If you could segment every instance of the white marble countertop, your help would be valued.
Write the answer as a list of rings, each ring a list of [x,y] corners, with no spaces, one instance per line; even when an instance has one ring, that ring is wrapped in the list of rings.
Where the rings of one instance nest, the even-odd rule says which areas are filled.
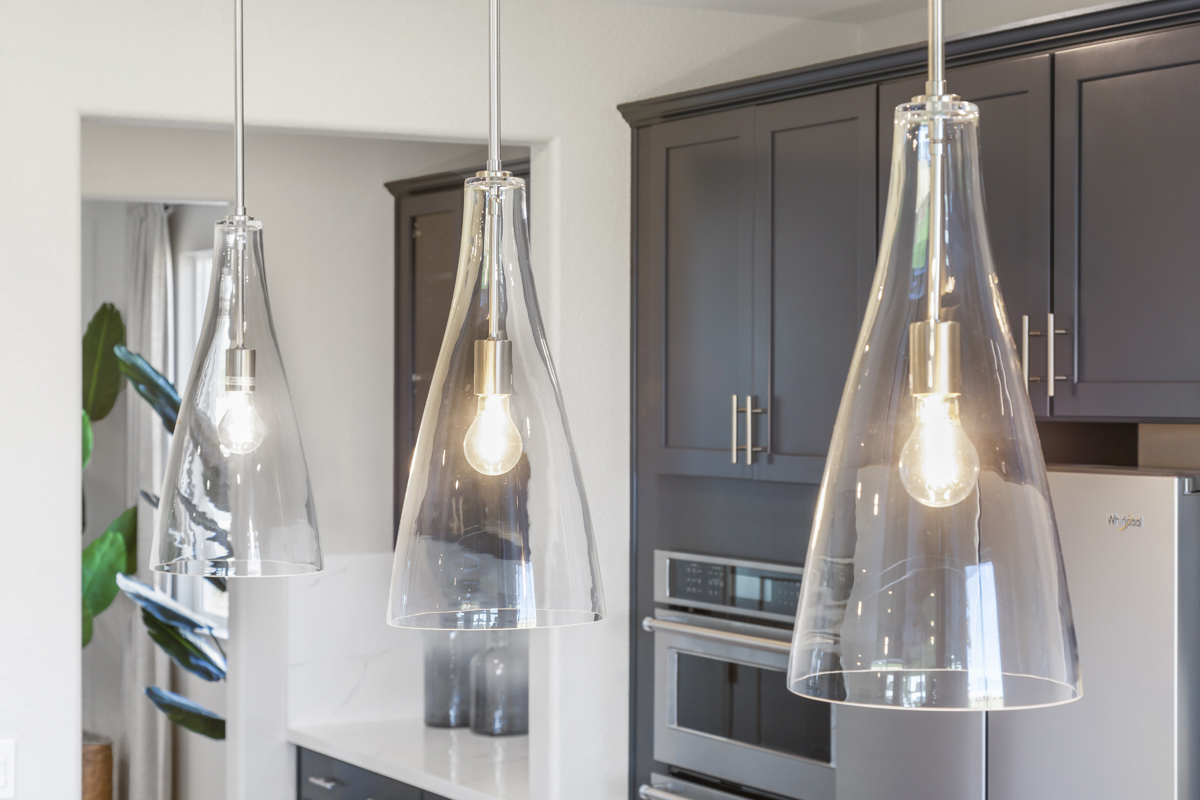
[[[367,770],[454,800],[529,800],[528,754],[528,736],[490,737],[473,734],[468,728],[444,729],[426,727],[421,719],[354,722],[291,728],[288,737],[290,742]]]

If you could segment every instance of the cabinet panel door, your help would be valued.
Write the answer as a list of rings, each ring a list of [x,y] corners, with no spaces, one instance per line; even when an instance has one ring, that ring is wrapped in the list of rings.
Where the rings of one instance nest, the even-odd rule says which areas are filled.
[[[981,160],[988,235],[1009,324],[1019,356],[1022,352],[1022,321],[1028,315],[1030,330],[1043,334],[1029,339],[1029,393],[1035,415],[1046,418],[1050,411],[1045,380],[1048,342],[1044,334],[1051,293],[1051,57],[1044,54],[953,69],[947,72],[948,90],[979,106]],[[885,210],[892,156],[894,108],[925,92],[923,76],[882,84],[879,92],[880,152],[880,226]]]
[[[757,403],[765,403],[766,413],[755,416],[755,442],[767,450],[754,456],[756,479],[819,483],[874,271],[876,241],[875,197],[876,87],[866,86],[757,107],[756,112],[755,381]]]
[[[1070,379],[1056,383],[1053,416],[1146,419],[1196,419],[1200,417],[1200,329],[1196,322],[1196,305],[1200,292],[1200,156],[1196,139],[1200,124],[1200,27],[1188,27],[1062,51],[1055,56],[1055,232],[1054,305],[1058,327],[1067,331],[1056,343],[1057,372]]]
[[[751,392],[752,329],[753,109],[738,110],[652,126],[639,132],[637,266],[638,392],[639,467],[658,472],[705,476],[752,477],[743,459],[731,460],[731,436],[739,432],[731,421],[731,397]]]

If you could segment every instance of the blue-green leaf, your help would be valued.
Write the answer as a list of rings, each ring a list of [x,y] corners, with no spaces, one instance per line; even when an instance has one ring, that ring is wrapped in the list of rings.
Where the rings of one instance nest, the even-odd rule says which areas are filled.
[[[151,686],[145,689],[146,694],[157,707],[174,723],[189,730],[216,740],[223,740],[225,736],[225,722],[221,717],[180,695]]]
[[[140,355],[130,351],[122,344],[114,346],[114,353],[118,361],[119,372],[126,377],[136,390],[151,406],[157,413],[168,432],[174,432],[181,404],[181,398],[173,384],[154,368]]]
[[[184,606],[168,596],[137,580],[124,575],[118,575],[116,581],[120,588],[133,601],[165,624],[186,629],[194,633],[211,635],[216,638],[228,638],[228,632],[222,628],[214,627],[210,621],[200,617]]]
[[[83,390],[82,407],[88,414],[93,423],[102,420],[111,410],[123,386],[114,347],[123,343],[125,338],[125,327],[119,312],[111,303],[105,303],[97,311],[89,323],[83,339]]]
[[[90,418],[86,410],[82,410],[82,468],[86,468],[90,460],[94,445],[94,436]]]
[[[164,623],[143,607],[142,615],[143,621],[152,640],[157,644],[182,668],[207,681],[219,681],[225,677],[227,668],[226,660],[219,650],[201,636],[185,628]]]

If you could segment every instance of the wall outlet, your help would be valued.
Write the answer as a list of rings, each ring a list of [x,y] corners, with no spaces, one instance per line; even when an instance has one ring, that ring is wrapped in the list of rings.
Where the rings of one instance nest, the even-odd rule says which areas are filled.
[[[15,751],[15,740],[9,739],[0,741],[0,800],[14,800],[16,796],[16,774]]]

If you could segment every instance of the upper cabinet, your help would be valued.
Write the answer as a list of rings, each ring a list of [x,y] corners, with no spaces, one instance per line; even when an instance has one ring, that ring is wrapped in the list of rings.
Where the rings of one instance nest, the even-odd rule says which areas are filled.
[[[876,251],[875,175],[874,164],[876,116],[874,86],[866,86],[757,107],[755,122],[754,371],[752,401],[763,412],[750,414],[753,445],[763,449],[750,452],[754,478],[819,483],[873,276]]]
[[[638,448],[648,467],[673,474],[818,483],[873,272],[875,244],[875,87],[859,88],[655,125],[638,132]]]
[[[1071,49],[1055,54],[1054,307],[1058,328],[1066,332],[1056,337],[1057,386],[1053,403],[1055,416],[1151,419],[1200,419],[1200,331],[1196,311],[1200,290],[1200,145],[1200,27],[1193,26]]]
[[[982,174],[988,236],[1010,328],[1018,352],[1028,366],[1030,398],[1036,415],[1043,418],[1050,413],[1048,394],[1044,378],[1047,360],[1047,342],[1044,333],[1050,309],[1051,273],[1051,56],[1043,54],[952,69],[947,72],[948,90],[979,106]],[[924,76],[881,84],[879,91],[879,156],[880,220],[885,209],[892,158],[894,108],[924,92]]]
[[[657,472],[709,476],[736,476],[746,469],[731,459],[731,437],[738,434],[736,415],[731,424],[731,397],[751,392],[753,349],[754,108],[655,125],[639,132],[637,249],[638,409],[639,448]]]
[[[895,107],[924,92],[924,75],[878,82],[906,54],[885,53],[844,62],[634,104],[636,160],[636,433],[639,470],[665,474],[819,483],[873,275],[890,176]],[[979,106],[983,187],[989,239],[1013,344],[1025,367],[1032,409],[1040,420],[1200,420],[1200,358],[1200,331],[1193,309],[1200,294],[1200,223],[1200,25],[1182,25],[1146,33],[1148,11],[1122,7],[1087,15],[1096,28],[1063,20],[978,37],[970,64],[948,70],[948,89]],[[1030,54],[1031,47],[1071,36],[1091,44]]]

